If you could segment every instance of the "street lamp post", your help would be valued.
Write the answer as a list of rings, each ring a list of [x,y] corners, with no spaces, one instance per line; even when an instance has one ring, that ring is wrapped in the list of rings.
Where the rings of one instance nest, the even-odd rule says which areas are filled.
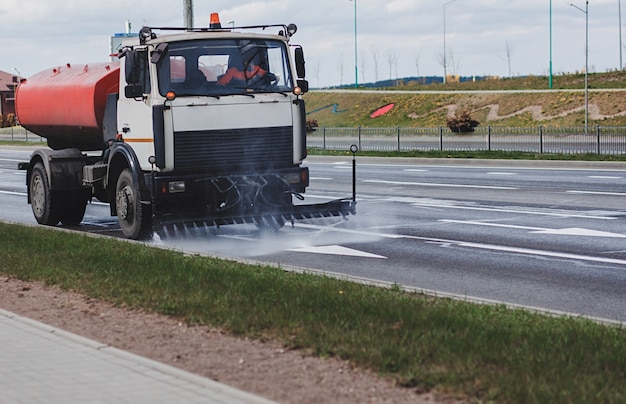
[[[549,9],[549,88],[552,89],[553,87],[553,80],[552,51],[553,51],[552,42],[553,35],[552,34],[552,0],[550,0]]]
[[[588,5],[589,1],[587,0],[585,3],[585,8],[584,10],[572,3],[570,3],[571,6],[577,9],[585,14],[585,30],[586,34],[585,47],[585,134],[589,133],[588,132],[588,52]]]
[[[450,4],[456,1],[457,0],[450,0],[443,4],[443,64],[444,72],[443,83],[445,84],[447,81],[447,61],[446,38],[446,7]]]
[[[619,70],[621,70],[625,67],[622,61],[622,0],[618,0],[617,3],[617,12],[619,16],[618,18],[619,22]]]
[[[358,88],[358,73],[357,42],[357,0],[348,0],[354,2],[354,58],[355,80],[355,88]]]

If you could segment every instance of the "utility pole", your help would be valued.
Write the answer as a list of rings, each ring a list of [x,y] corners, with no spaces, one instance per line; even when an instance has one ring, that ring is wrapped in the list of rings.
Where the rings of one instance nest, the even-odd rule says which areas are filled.
[[[357,0],[348,0],[350,1],[354,1],[354,61],[355,81],[355,85],[354,83],[355,88],[358,88],[358,70],[357,43]]]
[[[183,14],[185,23],[185,27],[189,30],[193,29],[194,27],[193,5],[193,0],[184,0],[184,7]]]

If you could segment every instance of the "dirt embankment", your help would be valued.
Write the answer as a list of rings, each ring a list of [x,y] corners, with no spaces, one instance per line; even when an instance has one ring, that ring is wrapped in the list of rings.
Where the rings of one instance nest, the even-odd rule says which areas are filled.
[[[379,126],[425,127],[444,126],[447,116],[466,111],[483,126],[577,126],[584,125],[585,111],[585,91],[564,91],[530,93],[526,92],[510,93],[495,92],[429,93],[374,92],[360,93],[314,92],[306,95],[308,115],[306,119],[315,119],[320,126],[374,127]],[[588,96],[588,117],[590,125],[615,126],[626,126],[626,90],[592,90]],[[369,118],[373,111],[387,104],[394,104],[393,108],[385,115],[375,118]]]

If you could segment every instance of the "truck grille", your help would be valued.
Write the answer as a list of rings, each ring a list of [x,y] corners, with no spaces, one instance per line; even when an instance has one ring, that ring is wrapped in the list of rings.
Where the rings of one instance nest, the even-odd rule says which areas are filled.
[[[292,166],[293,138],[291,127],[274,127],[272,128],[257,128],[211,131],[176,132],[174,136],[174,145],[175,167],[176,171],[205,172],[216,174],[229,174],[264,171],[274,169],[284,168]]]

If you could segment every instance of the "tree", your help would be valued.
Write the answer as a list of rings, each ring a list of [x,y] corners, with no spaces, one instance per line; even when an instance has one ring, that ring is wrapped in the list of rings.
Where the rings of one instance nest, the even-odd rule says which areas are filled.
[[[344,65],[344,61],[343,54],[341,54],[338,62],[337,69],[338,74],[339,72],[340,82],[340,86],[343,86]]]
[[[396,52],[395,49],[389,48],[386,49],[385,56],[386,60],[389,66],[389,77],[390,81],[393,80],[393,71],[394,65],[396,68],[396,75],[397,73],[397,63],[398,57]]]
[[[374,64],[374,71],[375,75],[374,82],[378,82],[379,78],[379,74],[378,55],[375,47],[371,52],[372,53],[372,57]]]
[[[508,66],[508,77],[512,77],[511,61],[512,49],[508,40],[507,38],[505,45],[505,54],[504,58],[507,60]]]
[[[455,56],[453,51],[449,46],[444,56],[443,47],[435,57],[435,59],[439,65],[443,68],[446,75],[451,74],[457,74],[459,67],[459,63]],[[450,65],[452,68],[452,73],[448,72],[448,68]],[[444,77],[444,83],[448,82],[447,81],[447,77]]]
[[[315,79],[316,83],[316,87],[319,88],[320,67],[320,64],[319,59],[314,66],[313,65],[311,76]]]
[[[361,51],[360,56],[360,69],[362,78],[361,79],[362,84],[366,83],[365,82],[365,73],[368,67],[366,57],[363,51]]]
[[[420,58],[420,56],[419,52],[416,56],[415,61],[416,73],[416,77],[419,78],[420,76],[419,62]]]

